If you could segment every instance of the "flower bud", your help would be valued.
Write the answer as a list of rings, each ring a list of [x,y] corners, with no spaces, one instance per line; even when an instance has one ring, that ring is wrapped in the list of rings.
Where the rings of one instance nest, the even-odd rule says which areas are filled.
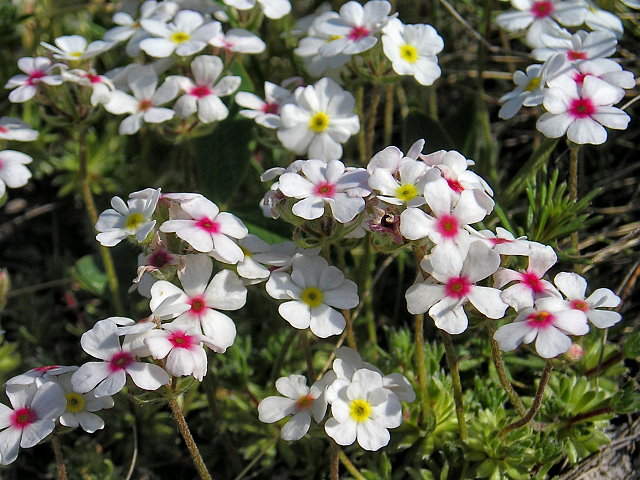
[[[583,349],[579,344],[573,343],[570,347],[568,351],[564,355],[565,359],[571,362],[576,362],[582,359],[585,353]]]

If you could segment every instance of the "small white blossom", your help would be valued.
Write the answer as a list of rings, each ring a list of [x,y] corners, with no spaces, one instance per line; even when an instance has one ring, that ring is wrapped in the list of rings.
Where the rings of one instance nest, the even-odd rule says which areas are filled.
[[[280,127],[280,109],[282,105],[289,101],[292,95],[288,89],[281,87],[270,82],[265,82],[264,88],[265,94],[265,99],[263,100],[254,94],[247,92],[238,92],[235,97],[235,102],[241,106],[247,108],[247,110],[240,110],[239,114],[247,118],[254,119],[258,124],[268,128],[274,129]]]
[[[84,37],[76,35],[58,37],[54,40],[55,46],[45,42],[41,42],[42,46],[53,52],[53,58],[70,62],[78,62],[94,58],[114,46],[115,44],[111,42],[107,42],[99,40],[88,43]]]
[[[30,128],[26,123],[19,119],[11,117],[0,117],[0,140],[9,140],[27,142],[36,140],[38,136],[38,131]]]
[[[25,165],[32,163],[32,158],[24,153],[12,150],[2,150],[0,153],[0,199],[5,193],[7,187],[12,188],[18,188],[24,186],[31,177],[31,173]]]
[[[255,54],[262,53],[266,48],[266,44],[258,36],[247,30],[239,28],[233,28],[225,32],[219,31],[209,42],[210,45],[223,49],[225,52],[249,54]]]
[[[257,2],[260,6],[265,16],[271,19],[278,19],[283,17],[289,13],[291,9],[291,5],[289,0],[223,0],[225,4],[240,10],[248,10],[254,8]]]
[[[26,74],[21,74],[11,77],[4,88],[14,89],[9,95],[9,100],[14,103],[22,103],[32,98],[36,93],[40,84],[55,86],[62,84],[64,79],[58,74],[52,74],[53,69],[59,67],[59,64],[52,64],[51,60],[45,57],[24,57],[17,60],[18,68]]]

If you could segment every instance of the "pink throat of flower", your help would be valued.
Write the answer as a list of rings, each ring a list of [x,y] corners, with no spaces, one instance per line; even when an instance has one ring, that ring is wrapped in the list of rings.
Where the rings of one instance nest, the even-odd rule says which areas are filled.
[[[0,133],[8,133],[9,131],[9,129],[5,127],[1,126],[0,127]]]
[[[438,232],[445,238],[452,239],[458,235],[459,229],[458,220],[454,216],[449,214],[445,214],[438,218],[436,227]]]
[[[216,234],[220,233],[220,224],[211,219],[207,217],[201,217],[196,223],[196,227],[197,227],[207,232],[212,234]]]
[[[54,366],[45,366],[37,367],[31,370],[43,373],[45,373],[51,370],[56,369],[61,367],[57,365],[52,365]]]
[[[589,73],[576,72],[574,76],[573,75],[573,80],[575,81],[577,85],[582,86],[586,77],[590,75]]]
[[[161,268],[168,264],[172,262],[172,255],[168,251],[163,249],[159,249],[149,255],[147,262],[150,265],[157,268]]]
[[[448,280],[445,286],[445,292],[446,296],[459,299],[466,297],[469,293],[471,289],[471,283],[464,275],[459,277],[453,277]]]
[[[555,317],[552,313],[544,310],[540,311],[536,311],[527,316],[526,321],[529,326],[533,328],[542,329],[546,328],[553,324]]]
[[[549,16],[553,12],[554,8],[552,1],[535,1],[531,7],[530,11],[533,16],[538,19],[544,18]]]
[[[577,99],[573,99],[570,103],[568,111],[571,116],[575,119],[587,118],[592,116],[596,112],[596,108],[590,98],[579,98]]]
[[[445,179],[450,189],[459,194],[463,192],[464,188],[460,182],[456,179],[449,178],[445,177]]]
[[[133,356],[128,352],[124,351],[120,351],[113,356],[109,361],[109,368],[111,372],[115,372],[120,371],[125,369],[134,362]]]
[[[212,90],[209,86],[203,85],[199,85],[194,87],[189,91],[189,94],[198,98],[203,98],[208,96],[212,94]]]
[[[586,312],[590,310],[590,306],[589,305],[586,301],[577,299],[576,300],[572,300],[570,303],[570,307],[573,309],[578,310],[584,312]]]
[[[522,272],[520,281],[524,284],[535,293],[538,294],[542,293],[545,289],[544,285],[538,276],[534,273],[530,271],[527,271],[523,273]]]
[[[333,198],[336,192],[336,185],[329,182],[322,182],[316,185],[315,185],[313,189],[313,193],[317,196],[323,198]]]
[[[353,41],[356,41],[365,37],[369,36],[371,32],[369,29],[363,26],[357,26],[352,28],[348,35],[348,38]]]
[[[490,243],[494,246],[495,246],[506,243],[510,243],[513,241],[508,239],[496,237],[497,238],[490,238],[488,239]]]
[[[139,111],[146,111],[152,108],[153,104],[151,100],[149,99],[144,99],[139,101],[138,108]]]
[[[172,332],[168,338],[169,341],[174,348],[180,348],[188,350],[192,350],[197,343],[193,336],[189,335],[182,331],[177,330]]]
[[[23,407],[15,410],[12,414],[10,419],[12,427],[19,429],[23,429],[29,425],[37,421],[37,417],[34,411],[27,407]]]
[[[86,74],[86,78],[90,81],[91,84],[98,84],[103,83],[102,80],[101,76],[92,74]]]
[[[200,315],[207,307],[205,297],[201,295],[194,297],[190,298],[188,302],[190,306],[190,313],[197,315]]]
[[[45,72],[41,70],[36,70],[29,73],[27,81],[26,80],[27,85],[33,85],[37,84],[40,80],[42,78],[45,76]]]
[[[261,111],[266,114],[278,114],[279,110],[279,104],[275,103],[266,103],[261,107]]]
[[[308,410],[312,407],[315,400],[310,394],[308,394],[298,398],[295,403],[295,407],[297,411]]]
[[[588,57],[586,53],[582,51],[568,50],[567,55],[568,60],[573,61],[582,60],[586,60],[589,58]]]

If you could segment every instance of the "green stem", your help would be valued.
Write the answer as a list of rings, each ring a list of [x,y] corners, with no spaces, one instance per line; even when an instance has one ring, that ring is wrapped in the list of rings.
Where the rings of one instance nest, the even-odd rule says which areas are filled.
[[[424,418],[424,414],[428,411],[429,405],[427,378],[427,372],[425,360],[424,324],[424,314],[418,314],[414,316],[416,359],[418,378],[418,383],[420,395],[421,409],[420,419]]]
[[[352,476],[357,480],[367,480],[359,471],[344,452],[340,449],[338,449],[339,458],[342,463]]]
[[[81,185],[81,190],[86,209],[95,232],[95,226],[98,220],[98,214],[90,184],[90,178],[88,172],[88,153],[86,135],[86,129],[81,126],[78,133],[79,151],[79,169]],[[119,291],[119,284],[112,256],[108,247],[100,245],[99,250],[107,278],[108,284],[112,299],[113,304],[117,315],[124,315],[124,310]]]
[[[308,377],[310,382],[314,382],[316,377],[315,372],[313,365],[313,359],[310,346],[307,329],[300,332],[300,339],[304,351],[307,368]]]
[[[508,425],[500,432],[499,436],[503,437],[508,433],[527,424],[535,417],[541,406],[544,395],[544,391],[552,373],[553,367],[551,360],[548,360],[543,371],[533,403],[528,412],[520,419]]]
[[[570,148],[569,180],[569,191],[571,199],[576,204],[578,200],[578,170],[580,147],[579,145],[571,143]],[[573,250],[576,257],[580,255],[579,246],[579,235],[577,230],[571,233],[571,241]],[[577,265],[576,270],[581,274],[582,266]]]
[[[393,129],[394,97],[394,90],[395,84],[391,83],[385,86],[385,102],[384,119],[383,142],[385,146],[391,144]]]
[[[356,108],[360,123],[360,129],[358,133],[358,146],[360,161],[361,165],[366,166],[368,162],[367,154],[365,121],[364,106],[364,86],[360,85],[356,92]]]
[[[351,312],[347,309],[343,309],[342,312],[343,316],[345,319],[346,325],[345,329],[347,338],[347,342],[350,348],[357,351],[357,345],[355,336],[352,325],[351,318]]]
[[[456,413],[460,438],[464,442],[467,438],[467,427],[466,425],[461,383],[459,369],[451,337],[447,332],[441,330],[440,333],[444,344],[447,360],[451,374],[453,384]]]
[[[361,263],[359,266],[359,283],[362,287],[362,290],[366,295],[363,301],[363,314],[367,322],[368,338],[372,345],[378,345],[375,317],[373,306],[373,295],[371,289],[373,288],[372,269],[372,264],[374,260],[372,248],[367,236],[367,241],[363,243],[364,254],[361,259]],[[375,362],[377,359],[377,351],[373,350],[371,359]]]
[[[367,161],[373,156],[373,152],[375,136],[375,131],[378,109],[381,97],[381,86],[375,83],[372,87],[369,112],[368,115],[368,122],[366,130],[368,135],[367,140],[367,155],[366,157]]]
[[[168,402],[180,433],[183,438],[190,453],[199,475],[202,480],[213,480],[206,466],[188,426],[187,422],[177,401],[174,396],[170,396]]]
[[[51,439],[51,443],[54,453],[56,463],[57,473],[58,480],[67,480],[67,475],[61,445],[58,436],[54,434]]]
[[[490,322],[488,329],[492,350],[492,357],[500,382],[507,394],[512,404],[521,416],[525,415],[526,409],[523,404],[517,393],[513,387],[509,379],[504,365],[500,348],[494,338],[494,335],[496,330],[494,322]]]

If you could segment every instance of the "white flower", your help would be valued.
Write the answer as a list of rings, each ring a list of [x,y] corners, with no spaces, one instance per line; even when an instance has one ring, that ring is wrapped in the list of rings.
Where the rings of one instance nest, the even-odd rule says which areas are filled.
[[[633,72],[624,71],[618,62],[614,60],[605,58],[600,58],[593,60],[589,60],[575,63],[568,69],[563,72],[563,75],[571,78],[581,88],[585,78],[589,76],[594,76],[617,88],[624,89],[634,88],[636,84]],[[550,87],[553,87],[556,82],[554,78],[548,82]]]
[[[277,19],[281,18],[289,13],[291,9],[291,5],[289,0],[257,0],[261,7],[264,14],[267,18],[273,19]],[[256,0],[227,0],[223,0],[225,4],[233,7],[239,10],[248,10],[254,8],[256,4]]]
[[[245,258],[242,250],[232,239],[244,238],[248,232],[247,227],[233,214],[220,211],[217,205],[204,197],[197,197],[180,203],[180,208],[183,215],[179,218],[172,218],[160,225],[160,231],[167,233],[173,232],[199,252],[207,253],[215,251],[216,258],[226,263],[234,264]]]
[[[280,176],[278,183],[279,189],[285,196],[302,200],[293,205],[292,211],[295,215],[308,220],[319,218],[325,213],[325,204],[330,207],[333,216],[339,223],[346,223],[354,219],[365,207],[365,202],[363,198],[369,194],[370,190],[367,186],[368,173],[363,169],[346,170],[344,164],[338,160],[333,160],[327,163],[321,160],[306,160],[302,166],[301,173],[287,172]]]
[[[481,231],[470,230],[474,235],[472,241],[481,241],[498,253],[502,255],[517,255],[530,256],[534,245],[541,245],[534,242],[528,241],[525,236],[516,238],[512,233],[501,227],[497,227],[495,233],[489,230],[479,230]],[[477,240],[475,236],[477,234]]]
[[[400,402],[396,396],[389,393],[383,386],[382,377],[379,373],[366,369],[360,369],[354,373],[351,382],[343,379],[336,380],[328,387],[326,395],[328,400],[331,404],[332,417],[325,423],[325,432],[340,445],[351,445],[355,440],[364,450],[376,451],[388,444],[390,437],[388,429],[398,427],[402,422],[402,410]]]
[[[387,169],[392,176],[396,177],[402,164],[417,160],[420,156],[425,143],[425,139],[419,139],[410,147],[406,155],[398,148],[394,146],[389,146],[374,155],[369,162],[367,166],[367,170],[371,175],[378,169]]]
[[[221,32],[221,24],[216,21],[206,23],[201,14],[190,10],[181,10],[175,17],[171,23],[167,23],[151,18],[144,19],[139,22],[145,30],[156,37],[143,39],[140,43],[140,49],[149,55],[156,58],[165,58],[175,52],[179,56],[189,56],[199,52],[204,49],[209,41]]]
[[[91,59],[113,47],[115,43],[98,40],[88,44],[87,40],[83,37],[78,35],[72,35],[59,37],[54,40],[55,46],[45,42],[41,42],[41,45],[54,53],[53,58],[70,62],[77,62]]]
[[[607,138],[607,133],[604,127],[623,130],[627,128],[630,118],[625,112],[612,106],[621,100],[624,95],[624,91],[594,76],[589,76],[584,79],[582,89],[572,80],[566,77],[559,77],[554,82],[554,86],[545,93],[544,106],[547,112],[539,118],[536,124],[537,129],[549,138],[557,138],[567,134],[568,139],[578,144],[603,144]]]
[[[559,296],[559,294],[550,282],[542,279],[546,271],[554,265],[557,261],[557,257],[552,247],[548,246],[540,248],[534,248],[531,250],[528,267],[525,271],[521,272],[503,268],[498,269],[494,276],[494,288],[501,288],[511,282],[517,282],[502,292],[502,300],[509,304],[518,311],[523,308],[532,307],[536,298],[551,296]]]
[[[606,31],[612,34],[617,38],[622,37],[624,30],[622,23],[619,17],[608,11],[599,8],[597,4],[590,0],[582,0],[588,7],[588,8],[584,23],[593,30],[599,30]]]
[[[382,201],[394,205],[405,205],[408,207],[418,207],[424,204],[425,200],[422,195],[426,180],[425,176],[428,167],[423,162],[413,161],[409,161],[401,164],[399,168],[399,179],[396,179],[388,169],[382,168],[376,168],[368,181],[370,187],[379,192],[375,197]]]
[[[112,208],[101,213],[95,227],[98,232],[96,239],[104,246],[114,246],[127,237],[134,236],[138,243],[142,243],[153,229],[156,221],[152,219],[160,194],[160,189],[151,189],[143,198],[135,198],[135,191],[125,203],[120,197],[113,197],[111,201]]]
[[[11,117],[0,117],[0,140],[9,140],[27,142],[36,140],[38,136],[38,131],[30,128],[26,123],[19,119]]]
[[[312,85],[297,88],[294,93],[294,102],[281,106],[281,121],[282,127],[278,129],[277,136],[284,146],[298,154],[304,154],[308,152],[309,157],[327,161],[341,158],[343,150],[341,144],[346,142],[350,136],[355,135],[360,129],[359,117],[354,113],[355,99],[350,93],[344,90],[334,81],[328,78],[324,78]]]
[[[291,375],[279,378],[275,384],[276,390],[285,397],[271,396],[264,399],[258,404],[259,420],[265,423],[272,423],[278,421],[287,416],[292,415],[292,417],[282,429],[280,435],[284,440],[293,441],[301,439],[310,429],[312,415],[316,422],[320,423],[326,414],[327,404],[324,393],[327,385],[335,380],[334,372],[329,372],[310,387],[307,386],[307,378],[301,375]]]
[[[140,7],[140,18],[136,20],[128,14],[124,12],[118,12],[114,14],[113,21],[117,26],[105,32],[104,39],[111,42],[116,42],[128,40],[125,51],[128,56],[135,57],[140,53],[140,42],[151,35],[142,28],[140,20],[147,19],[157,20],[161,22],[168,22],[175,14],[179,8],[178,4],[172,1],[167,0],[159,2],[152,0],[145,0]]]
[[[6,387],[6,393],[13,408],[0,404],[0,434],[0,463],[7,465],[15,461],[20,447],[25,448],[33,447],[53,431],[55,427],[55,419],[61,415],[65,410],[66,401],[62,391],[58,385],[49,381],[38,388],[35,384],[30,386],[14,385]]]
[[[425,257],[419,265],[440,284],[429,281],[416,283],[407,290],[406,295],[408,311],[413,314],[421,314],[428,310],[437,327],[451,334],[459,334],[466,330],[469,321],[462,306],[469,301],[485,316],[495,319],[502,318],[507,307],[500,297],[501,292],[497,289],[475,285],[480,281],[493,274],[500,265],[500,255],[480,242],[473,242],[465,256],[455,247],[441,248],[438,253]]]
[[[258,281],[268,278],[272,270],[264,265],[269,265],[273,267],[283,267],[291,263],[291,256],[283,252],[279,252],[275,250],[273,245],[268,244],[255,235],[249,234],[238,242],[244,253],[244,259],[237,264],[237,271],[240,276],[251,281],[257,280]]]
[[[24,186],[31,177],[31,173],[28,168],[23,166],[32,162],[32,158],[24,153],[12,150],[2,150],[0,153],[0,199],[5,193],[6,187],[13,188],[18,188]]]
[[[242,80],[239,76],[225,76],[216,84],[217,80],[224,68],[223,61],[217,56],[201,55],[192,60],[191,67],[194,80],[181,76],[168,77],[172,80],[177,82],[184,94],[176,102],[173,108],[178,116],[185,118],[197,112],[199,120],[204,123],[209,123],[221,120],[227,117],[229,113],[228,109],[219,97],[227,96],[236,91]]]
[[[203,343],[213,350],[219,353],[225,351],[217,346],[213,340],[201,335],[199,325],[187,327],[171,323],[163,325],[161,329],[152,330],[149,335],[145,337],[144,341],[154,359],[162,359],[166,358],[165,367],[172,376],[192,376],[200,382],[207,373],[207,355],[202,345]]]
[[[543,46],[540,37],[542,32],[549,29],[558,28],[556,21],[565,26],[578,26],[584,22],[587,11],[587,6],[579,0],[511,0],[512,5],[518,10],[504,13],[497,16],[496,21],[501,27],[509,31],[516,31],[527,29],[526,43],[533,48]]]
[[[542,358],[552,358],[569,350],[573,341],[566,335],[585,335],[589,329],[584,314],[578,310],[558,308],[553,299],[543,298],[536,301],[535,308],[527,308],[521,311],[513,323],[502,326],[494,333],[494,338],[502,350],[507,351],[514,350],[522,342],[529,344],[536,338],[536,351]]]
[[[111,396],[96,397],[92,391],[84,393],[79,393],[74,390],[71,381],[72,373],[67,373],[57,377],[55,381],[61,388],[64,394],[66,401],[66,410],[60,417],[59,421],[63,425],[70,428],[75,428],[79,426],[88,433],[93,433],[98,430],[103,429],[105,424],[103,420],[93,412],[113,407],[114,402]]]
[[[441,70],[438,65],[436,55],[441,52],[444,46],[443,40],[432,26],[423,24],[405,25],[398,19],[394,18],[384,27],[382,39],[383,49],[386,56],[392,63],[393,70],[400,75],[413,75],[417,82],[424,86],[432,85],[441,74]]]
[[[258,124],[268,128],[274,129],[280,127],[280,117],[279,115],[281,106],[287,102],[292,96],[289,90],[267,81],[264,86],[265,96],[264,101],[253,93],[245,92],[238,92],[235,97],[235,102],[239,105],[247,108],[249,110],[240,110],[239,114],[245,117],[254,119]]]
[[[533,57],[542,61],[547,59],[556,54],[560,54],[564,56],[568,62],[572,63],[608,57],[615,53],[617,42],[615,36],[608,32],[604,31],[598,31],[588,32],[581,30],[574,34],[562,29],[547,31],[541,35],[542,47],[534,49],[532,53]]]
[[[59,67],[59,64],[52,64],[51,60],[45,57],[24,57],[19,59],[17,63],[20,70],[27,74],[20,74],[10,78],[5,87],[9,89],[16,88],[9,95],[9,100],[14,103],[23,103],[30,99],[36,94],[38,87],[41,83],[52,86],[60,85],[63,81],[61,76],[56,74],[51,74],[52,70]]]
[[[124,345],[121,346],[118,336],[118,326],[109,318],[96,323],[92,329],[84,333],[81,338],[82,348],[91,355],[104,361],[101,362],[89,362],[82,365],[73,375],[71,379],[74,391],[81,393],[89,392],[95,388],[94,393],[96,397],[113,395],[121,390],[126,382],[126,374],[130,375],[134,383],[139,387],[146,390],[155,390],[169,382],[170,377],[162,368],[154,364],[138,362],[131,350]]]
[[[266,44],[256,35],[244,29],[238,28],[232,28],[225,33],[220,30],[208,43],[213,46],[224,49],[227,52],[250,54],[255,54],[262,53],[266,48]]]
[[[155,312],[162,304],[164,310],[170,309],[175,313],[167,316],[176,318],[171,325],[189,329],[195,327],[201,328],[210,345],[215,345],[216,352],[223,352],[235,342],[236,330],[233,320],[217,310],[233,311],[242,308],[246,302],[246,288],[236,274],[229,270],[222,270],[211,278],[213,267],[211,259],[205,255],[189,255],[185,260],[185,268],[177,272],[183,289],[163,280],[156,282],[151,289],[150,309]],[[173,298],[168,304],[164,303],[169,297]]]
[[[609,289],[603,288],[596,289],[589,297],[585,296],[587,285],[586,279],[575,273],[560,272],[554,279],[554,283],[562,293],[566,296],[567,300],[553,299],[560,306],[583,312],[587,319],[598,328],[607,328],[612,326],[620,321],[622,317],[618,312],[607,310],[601,310],[600,308],[610,308],[617,307],[622,300]]]
[[[77,69],[73,69],[71,70],[63,70],[62,75],[63,79],[67,82],[75,83],[84,87],[90,87],[92,91],[90,101],[93,106],[106,103],[109,101],[111,93],[115,88],[112,82],[105,76],[96,74],[94,70],[88,71]]]
[[[43,366],[34,368],[22,374],[13,377],[6,382],[6,385],[21,385],[25,386],[33,384],[39,387],[41,385],[49,381],[55,380],[56,377],[63,374],[77,370],[78,366],[62,366],[54,365],[52,366]]]
[[[149,123],[161,123],[174,117],[174,111],[168,108],[160,108],[160,106],[172,100],[178,94],[178,86],[173,82],[165,82],[156,90],[158,79],[157,74],[151,66],[137,66],[129,71],[127,78],[133,96],[117,89],[111,93],[109,100],[105,105],[106,110],[116,115],[127,113],[132,114],[123,120],[119,127],[119,134],[130,135],[136,133],[142,125],[143,121]]]
[[[329,265],[324,258],[317,256],[300,255],[295,257],[292,263],[292,271],[290,275],[283,272],[274,272],[266,284],[267,293],[274,298],[286,301],[279,306],[278,310],[281,316],[295,328],[300,329],[310,328],[316,336],[323,338],[342,333],[346,325],[343,315],[332,307],[339,309],[348,309],[355,308],[358,304],[357,285],[352,281],[345,279],[344,274],[335,267]]]
[[[349,1],[340,8],[339,16],[325,18],[323,22],[316,24],[317,31],[336,37],[336,39],[323,45],[319,51],[322,56],[333,56],[341,53],[349,55],[360,53],[370,49],[377,43],[377,39],[374,35],[384,27],[390,19],[388,15],[392,7],[387,0],[371,0],[362,5],[355,1]]]

